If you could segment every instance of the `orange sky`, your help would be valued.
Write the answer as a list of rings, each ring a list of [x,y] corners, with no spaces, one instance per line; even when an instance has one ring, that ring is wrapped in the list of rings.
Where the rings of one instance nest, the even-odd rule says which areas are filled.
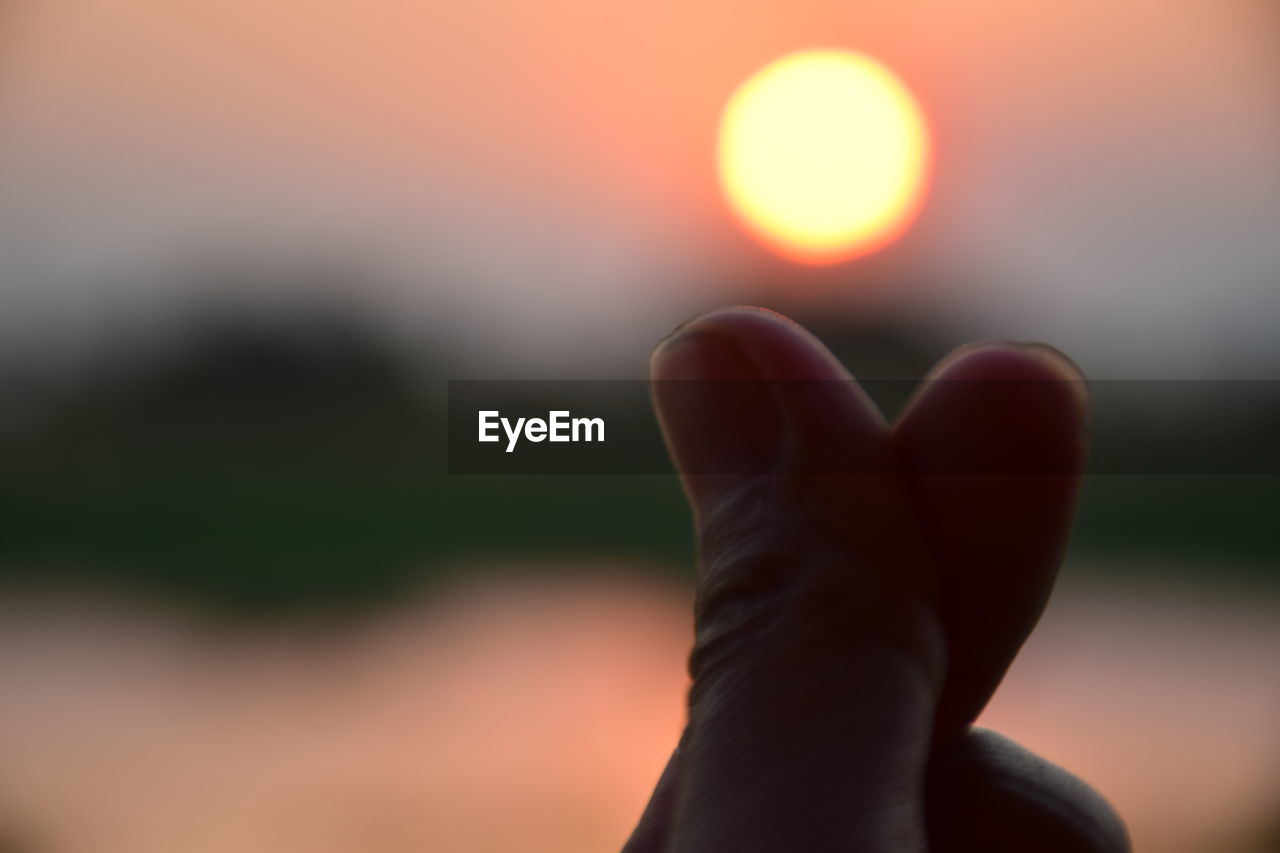
[[[557,342],[610,323],[601,345],[632,328],[637,340],[696,306],[737,295],[728,283],[779,272],[724,212],[711,161],[717,114],[731,89],[760,64],[797,47],[831,45],[868,51],[892,65],[919,94],[939,135],[937,180],[924,216],[894,256],[921,278],[944,283],[937,298],[983,331],[1054,336],[1111,316],[1126,318],[1112,334],[1066,343],[1123,356],[1126,348],[1109,342],[1157,297],[1167,304],[1149,336],[1162,339],[1235,291],[1245,321],[1262,313],[1255,279],[1275,261],[1269,224],[1280,219],[1280,118],[1274,110],[1278,47],[1259,0],[1120,3],[998,0],[953,4],[811,0],[741,4],[718,0],[601,4],[577,0],[440,3],[273,0],[78,0],[23,9],[13,24],[0,144],[0,177],[10,190],[0,209],[0,243],[13,265],[76,270],[135,264],[209,238],[363,254],[415,281],[377,295],[396,315],[449,311],[466,323],[506,325],[513,356],[535,350],[555,360]]]

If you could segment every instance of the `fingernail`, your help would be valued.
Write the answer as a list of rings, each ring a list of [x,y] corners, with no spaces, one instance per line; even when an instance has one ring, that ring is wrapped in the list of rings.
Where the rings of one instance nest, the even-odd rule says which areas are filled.
[[[929,371],[926,380],[945,375],[951,367],[975,352],[1002,349],[1025,352],[1061,376],[1062,381],[1068,383],[1082,408],[1088,413],[1090,401],[1090,394],[1086,378],[1077,363],[1059,349],[1043,342],[1006,339],[986,339],[967,343],[956,348]],[[1007,378],[1018,378],[1014,375]]]
[[[671,452],[682,474],[760,474],[772,470],[776,464],[783,432],[783,422],[768,383],[749,356],[729,334],[692,325],[676,331],[659,345],[650,362],[655,406]]]

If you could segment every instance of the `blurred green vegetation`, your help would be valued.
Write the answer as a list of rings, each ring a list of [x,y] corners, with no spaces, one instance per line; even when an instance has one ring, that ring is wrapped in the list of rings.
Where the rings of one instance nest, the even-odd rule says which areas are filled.
[[[0,445],[0,580],[10,583],[88,583],[141,588],[249,610],[296,606],[354,607],[447,576],[461,567],[490,559],[543,568],[553,559],[601,558],[683,575],[692,570],[692,535],[678,486],[670,476],[449,476],[446,472],[442,380],[411,373],[372,336],[338,322],[285,330],[232,322],[216,323],[190,335],[182,347],[129,373],[84,385],[27,428],[8,432]],[[1271,517],[1280,502],[1280,478],[1261,476],[1106,476],[1092,477],[1086,485],[1073,547],[1083,563],[1096,556],[1108,565],[1270,576],[1278,550]],[[835,342],[870,341],[906,374],[929,361],[899,338],[846,329]]]

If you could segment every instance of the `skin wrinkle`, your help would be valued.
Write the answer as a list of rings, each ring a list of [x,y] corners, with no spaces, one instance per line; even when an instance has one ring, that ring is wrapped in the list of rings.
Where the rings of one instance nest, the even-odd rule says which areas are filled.
[[[783,552],[771,551],[733,562],[733,569],[725,571],[733,579],[709,583],[696,606],[697,636],[689,662],[694,694],[720,667],[733,668],[761,645],[776,642],[775,634],[795,633],[797,624],[811,630],[816,624],[833,635],[854,633],[862,644],[870,640],[901,657],[904,664],[918,671],[935,693],[940,687],[945,666],[941,630],[929,607],[917,599],[901,596],[898,591],[876,592],[877,582],[850,571],[843,559],[834,555],[811,564],[799,572]],[[831,625],[816,621],[832,612],[831,601],[852,601],[857,609],[837,611],[840,618]],[[798,646],[823,651],[831,646],[808,638]],[[890,611],[875,604],[901,599],[903,605]]]
[[[918,825],[921,818],[913,804],[920,802],[921,772],[907,769],[922,766],[922,758],[908,753],[921,748],[918,740],[900,736],[928,724],[928,720],[906,711],[930,700],[919,680],[910,678],[897,660],[866,654],[862,648],[827,655],[826,662],[840,662],[851,683],[874,683],[882,693],[902,696],[904,713],[865,714],[857,723],[862,732],[879,731],[885,735],[855,747],[829,741],[830,719],[823,721],[797,711],[791,700],[802,700],[810,683],[809,662],[797,660],[785,644],[774,649],[778,659],[792,664],[780,670],[765,663],[770,694],[760,695],[761,673],[753,667],[722,670],[690,710],[690,761],[702,768],[715,768],[716,778],[736,781],[731,787],[697,785],[700,797],[695,803],[684,797],[675,823],[680,824],[683,816],[720,813],[752,814],[767,806],[776,816],[779,837],[771,840],[754,839],[750,849],[806,849],[801,835],[815,823],[844,828],[849,850],[912,850],[904,845],[882,846],[882,836],[908,830],[897,825]],[[783,753],[773,741],[783,738],[794,755],[830,755],[820,765],[808,760],[777,761]],[[700,737],[703,731],[755,731],[749,741]],[[817,784],[832,795],[816,802],[797,795]],[[854,762],[864,768],[899,768],[898,773],[849,774]],[[712,842],[702,846],[696,842],[676,849],[700,851],[728,849]],[[834,696],[827,718],[847,704]],[[813,840],[830,841],[829,834]],[[789,812],[804,819],[788,819]]]
[[[700,525],[701,577],[695,599],[695,623],[698,639],[690,659],[690,673],[696,684],[703,667],[700,662],[729,637],[759,626],[760,609],[784,611],[787,606],[809,606],[815,614],[830,610],[830,600],[853,602],[859,609],[843,614],[861,626],[862,633],[901,650],[911,662],[928,661],[928,680],[940,680],[943,673],[941,631],[932,624],[933,585],[919,583],[918,578],[934,574],[923,569],[917,573],[887,572],[872,565],[874,549],[849,544],[839,528],[823,522],[818,529],[832,540],[825,546],[815,539],[814,520],[827,521],[817,512],[804,512],[807,502],[786,500],[786,492],[810,493],[779,478],[766,477],[752,480],[718,504],[715,513]],[[899,612],[885,613],[871,607],[871,603],[903,602]],[[871,552],[856,569],[848,564],[846,554]],[[805,550],[824,556],[799,561],[794,558],[800,542]],[[779,617],[784,626],[799,623],[798,617]],[[800,505],[801,511],[776,509]]]
[[[754,512],[718,512],[716,524],[704,527],[704,564],[696,615],[697,637],[689,665],[694,681],[689,695],[689,723],[686,737],[703,766],[714,766],[729,779],[756,776],[752,754],[767,746],[699,739],[703,728],[781,733],[801,731],[806,723],[802,709],[813,704],[804,698],[816,680],[807,670],[846,671],[850,684],[873,683],[884,691],[917,697],[903,703],[908,707],[929,707],[935,702],[943,671],[941,630],[922,601],[893,592],[876,593],[883,573],[849,570],[846,547],[837,540],[824,547],[814,546],[812,518],[790,521],[794,513],[768,513],[771,523],[757,523],[756,513],[765,513],[767,504],[748,490],[736,493]],[[920,796],[923,778],[906,778],[896,787],[881,783],[844,802],[842,819],[862,845],[886,832],[894,841],[877,841],[872,849],[912,849],[908,831],[899,826]],[[895,713],[876,718],[867,715],[860,725],[889,733],[928,725],[928,720],[911,720]],[[882,742],[891,755],[861,756],[875,764],[908,766],[894,744],[911,742],[893,734]],[[807,536],[807,549],[816,556],[798,563],[793,556],[797,536]],[[901,600],[906,612],[883,613],[876,605]],[[832,601],[854,602],[857,610],[831,608]],[[701,808],[742,808],[741,804],[702,804]],[[861,784],[846,778],[844,786]]]
[[[696,611],[697,639],[689,662],[692,677],[687,735],[703,765],[716,767],[729,778],[755,776],[751,754],[765,748],[761,743],[729,745],[713,739],[710,749],[697,734],[704,728],[794,733],[805,727],[804,698],[816,680],[807,669],[847,672],[850,685],[875,684],[878,690],[912,696],[906,707],[930,707],[936,702],[944,670],[942,632],[926,602],[901,590],[876,591],[894,577],[868,567],[851,571],[847,547],[837,535],[825,548],[814,543],[813,515],[766,511],[769,502],[755,498],[759,492],[737,491],[748,511],[716,513],[716,523],[704,526],[702,579]],[[909,850],[919,845],[906,826],[919,824],[918,804],[923,786],[923,773],[906,775],[897,786],[882,782],[843,803],[841,815],[831,819],[848,827],[851,849]],[[889,733],[928,727],[929,721],[885,711],[880,715],[865,714],[860,726]],[[887,754],[860,756],[871,764],[910,766],[897,751],[911,741],[893,733],[882,741]],[[804,541],[811,558],[796,562],[796,541]],[[703,804],[703,808],[741,808],[741,804]],[[901,610],[884,611],[884,602],[901,602]],[[854,609],[831,607],[833,601],[852,602]],[[760,523],[756,514],[766,514],[772,521]],[[846,778],[844,786],[862,784]]]

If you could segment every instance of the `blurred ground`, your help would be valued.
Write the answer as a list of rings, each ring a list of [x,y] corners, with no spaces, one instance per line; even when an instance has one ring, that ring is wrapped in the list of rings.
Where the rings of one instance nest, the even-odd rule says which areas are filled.
[[[11,593],[0,601],[0,849],[37,853],[544,853],[616,850],[629,830],[679,731],[689,626],[687,588],[619,567],[581,566],[578,574],[465,570],[470,582],[341,623],[301,617],[237,627],[173,608],[132,600]],[[1073,571],[984,721],[1084,776],[1111,798],[1130,823],[1137,851],[1273,851],[1280,808],[1280,681],[1275,678],[1280,589],[1142,580],[1080,580]]]

